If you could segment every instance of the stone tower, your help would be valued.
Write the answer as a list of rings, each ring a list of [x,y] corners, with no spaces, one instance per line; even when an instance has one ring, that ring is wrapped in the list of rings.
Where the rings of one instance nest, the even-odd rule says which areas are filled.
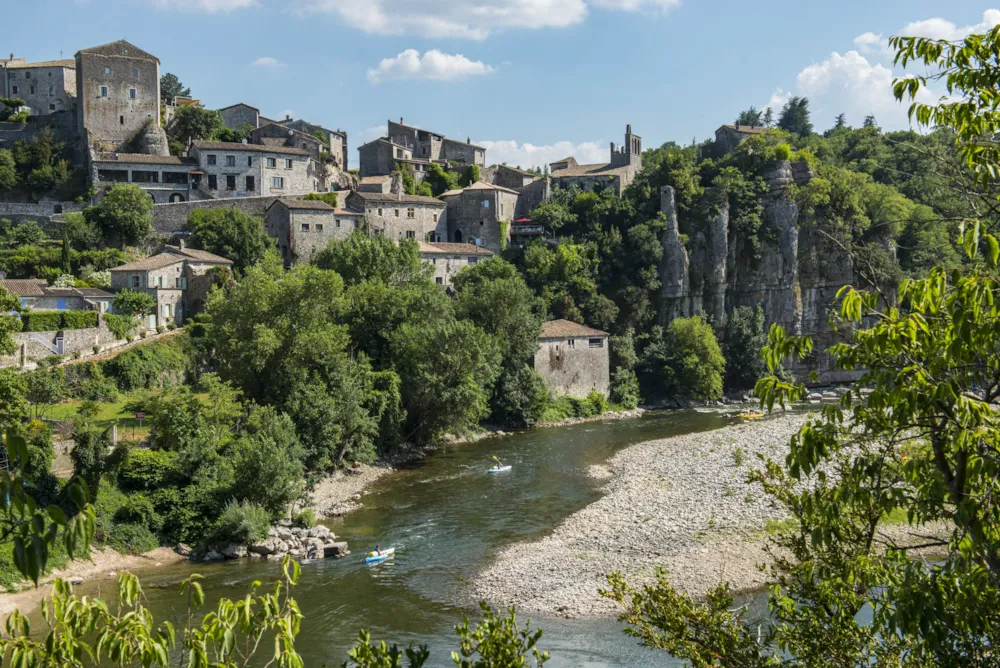
[[[612,168],[619,167],[633,167],[635,172],[640,171],[642,164],[642,147],[641,137],[632,133],[632,128],[630,124],[626,125],[625,142],[621,147],[616,147],[615,143],[610,143],[610,165]]]

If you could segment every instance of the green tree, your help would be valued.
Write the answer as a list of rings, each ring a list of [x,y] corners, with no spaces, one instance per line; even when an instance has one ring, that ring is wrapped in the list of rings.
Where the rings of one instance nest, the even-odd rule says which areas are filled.
[[[653,394],[694,399],[716,399],[722,396],[723,384],[726,363],[710,324],[701,316],[674,319],[666,330],[656,326],[651,332],[640,365],[642,373],[640,378]]]
[[[370,237],[358,230],[345,240],[333,242],[315,256],[314,264],[321,269],[331,270],[339,274],[347,285],[353,285],[366,280],[376,280],[389,284],[401,284],[424,279],[431,274],[431,269],[421,261],[417,244],[409,239],[398,244],[382,235]]]
[[[19,179],[13,154],[8,150],[4,149],[0,149],[0,190],[13,190],[18,184]]]
[[[267,234],[261,217],[248,214],[238,209],[230,208],[220,209],[197,209],[191,212],[183,229],[193,233],[193,247],[203,249],[233,261],[233,269],[240,272],[262,260],[267,250],[274,246],[273,239]]]
[[[553,235],[565,226],[571,225],[576,222],[576,216],[572,214],[567,203],[556,200],[550,200],[540,204],[532,211],[531,216],[533,222],[543,226],[549,233]]]
[[[12,355],[19,347],[11,335],[22,330],[20,316],[22,309],[20,299],[12,294],[5,288],[0,288],[0,355]],[[0,399],[0,407],[2,407],[2,399]]]
[[[31,414],[34,419],[44,418],[48,411],[54,406],[66,398],[68,390],[65,380],[65,375],[62,369],[44,370],[40,369],[28,374],[25,389],[25,396],[31,407]]]
[[[747,110],[741,111],[734,123],[738,125],[755,126],[762,126],[762,112],[751,105]]]
[[[71,454],[75,475],[86,483],[88,489],[92,491],[92,497],[95,501],[99,492],[101,478],[108,468],[108,457],[111,446],[107,428],[98,427],[92,420],[83,419],[77,422],[74,431],[74,444]]]
[[[773,113],[772,108],[769,106],[764,110],[761,121],[764,126],[769,128],[773,126]]]
[[[735,308],[728,317],[725,330],[725,341],[723,349],[726,365],[725,388],[732,390],[742,391],[753,387],[758,379],[765,375],[767,368],[762,357],[762,351],[767,341],[764,325],[764,310],[760,307],[739,306]]]
[[[797,135],[802,138],[807,137],[812,134],[813,128],[810,119],[808,104],[808,99],[804,97],[794,96],[786,102],[782,109],[778,122],[778,128]]]
[[[173,104],[177,97],[186,97],[191,95],[191,89],[184,86],[175,74],[167,72],[160,76],[160,98],[167,104]]]
[[[199,105],[185,105],[177,108],[169,130],[170,134],[186,145],[192,140],[214,140],[224,126],[223,120],[219,112],[207,109]]]
[[[139,186],[132,184],[117,184],[108,188],[97,207],[90,208],[85,213],[102,231],[105,238],[112,244],[123,248],[127,245],[135,245],[145,240],[152,232],[152,219],[153,201]]]
[[[452,171],[446,171],[438,164],[432,163],[427,172],[424,183],[429,184],[432,196],[438,196],[447,191],[459,188],[459,175]]]
[[[155,298],[150,294],[129,288],[125,288],[117,292],[112,302],[112,306],[117,313],[135,316],[140,316],[149,314],[153,312],[156,306]]]
[[[234,445],[234,479],[233,492],[235,498],[254,503],[265,509],[274,521],[278,519],[301,494],[303,475],[303,452],[292,419],[269,406],[255,409],[249,416],[248,423],[241,436]]]

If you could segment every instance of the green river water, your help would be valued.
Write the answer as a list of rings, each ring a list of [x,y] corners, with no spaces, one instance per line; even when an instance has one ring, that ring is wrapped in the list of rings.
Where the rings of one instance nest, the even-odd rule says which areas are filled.
[[[642,441],[718,428],[731,422],[721,413],[689,410],[652,413],[640,418],[534,430],[471,444],[449,445],[411,466],[380,480],[363,499],[364,508],[326,523],[340,539],[349,541],[353,554],[346,558],[306,563],[294,594],[306,618],[297,645],[308,666],[340,666],[360,627],[391,643],[430,645],[433,666],[452,665],[449,652],[457,646],[453,626],[465,613],[473,620],[478,611],[467,599],[466,585],[503,546],[544,536],[571,514],[600,497],[599,485],[585,474],[589,466],[603,462],[620,449]],[[576,620],[532,617],[545,630],[540,646],[553,655],[547,666],[657,666],[674,664],[663,653],[641,648],[614,619]],[[242,597],[254,579],[272,583],[281,567],[275,562],[245,561],[219,564],[186,564],[141,573],[149,603],[157,619],[171,619],[180,628],[184,622],[184,605],[176,584],[190,572],[202,573],[210,605],[219,596]],[[396,558],[379,566],[365,567],[362,556],[376,544],[396,547]],[[491,475],[485,472],[494,453],[514,468],[510,473]],[[81,593],[94,593],[92,585],[76,588]]]

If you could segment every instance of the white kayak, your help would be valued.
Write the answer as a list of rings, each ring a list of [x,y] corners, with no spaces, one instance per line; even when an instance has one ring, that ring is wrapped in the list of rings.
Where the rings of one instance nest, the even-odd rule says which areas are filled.
[[[512,467],[511,465],[507,465],[499,467],[492,467],[488,469],[488,473],[500,473],[510,471]]]
[[[387,548],[377,553],[373,551],[368,553],[364,561],[369,564],[382,562],[394,556],[394,548]]]

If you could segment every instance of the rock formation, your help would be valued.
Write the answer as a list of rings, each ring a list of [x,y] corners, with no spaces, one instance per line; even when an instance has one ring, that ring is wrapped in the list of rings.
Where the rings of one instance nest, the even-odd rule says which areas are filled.
[[[148,155],[164,156],[169,156],[169,147],[166,133],[163,128],[150,122],[139,135],[139,152]]]
[[[767,326],[775,322],[792,334],[813,336],[815,353],[800,363],[791,363],[791,369],[803,379],[813,370],[820,373],[821,383],[851,380],[850,375],[832,370],[831,360],[822,352],[839,337],[828,324],[829,311],[841,286],[855,281],[850,257],[815,229],[802,229],[799,224],[799,209],[788,193],[791,184],[805,185],[813,176],[807,164],[782,161],[764,176],[770,190],[764,197],[764,234],[759,261],[742,251],[740,241],[729,229],[729,205],[725,200],[717,202],[709,219],[693,226],[686,245],[680,233],[674,189],[668,185],[661,188],[661,209],[668,222],[662,239],[664,253],[661,265],[662,285],[660,319],[663,325],[678,317],[703,313],[719,331],[725,326],[727,314],[739,306],[762,306]]]

